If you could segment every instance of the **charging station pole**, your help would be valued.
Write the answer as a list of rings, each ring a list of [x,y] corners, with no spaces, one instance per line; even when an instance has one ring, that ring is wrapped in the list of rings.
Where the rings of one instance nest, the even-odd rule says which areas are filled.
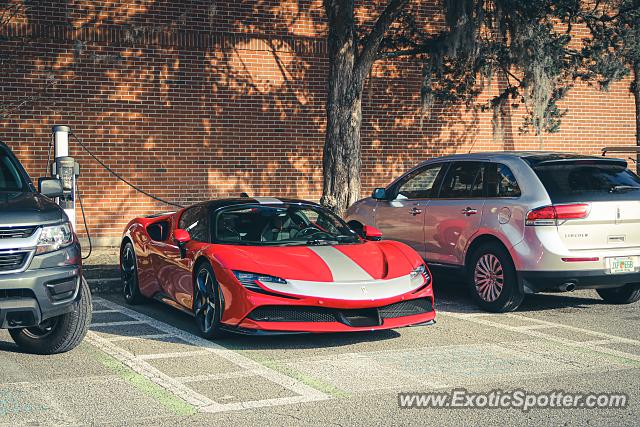
[[[76,179],[79,174],[79,165],[75,162],[74,158],[69,156],[69,135],[71,131],[70,127],[62,125],[55,125],[52,129],[54,144],[54,160],[51,172],[52,176],[60,179],[63,187],[63,195],[57,199],[57,202],[66,213],[75,231],[77,232],[76,219]]]

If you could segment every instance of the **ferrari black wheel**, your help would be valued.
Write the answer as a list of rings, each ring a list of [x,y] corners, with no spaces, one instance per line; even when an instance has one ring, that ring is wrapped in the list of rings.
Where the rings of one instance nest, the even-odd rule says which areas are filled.
[[[198,267],[195,277],[194,296],[193,310],[196,322],[201,335],[205,338],[212,339],[221,337],[223,334],[220,323],[222,307],[218,284],[211,267],[207,262]]]
[[[137,265],[135,251],[132,243],[128,242],[123,247],[121,251],[121,259],[120,266],[123,295],[126,303],[133,305],[143,302],[144,298],[140,292],[138,284]]]

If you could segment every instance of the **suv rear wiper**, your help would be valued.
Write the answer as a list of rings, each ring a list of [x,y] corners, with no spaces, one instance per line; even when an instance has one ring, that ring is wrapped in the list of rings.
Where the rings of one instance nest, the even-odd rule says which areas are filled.
[[[611,193],[623,191],[639,190],[640,188],[640,187],[633,186],[627,185],[615,185],[610,188],[609,192]]]

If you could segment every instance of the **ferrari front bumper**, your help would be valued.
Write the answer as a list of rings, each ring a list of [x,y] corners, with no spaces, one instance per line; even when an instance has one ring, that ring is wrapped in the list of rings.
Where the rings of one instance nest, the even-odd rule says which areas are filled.
[[[246,331],[299,332],[341,332],[366,331],[390,329],[420,324],[428,324],[433,322],[435,318],[435,312],[433,308],[433,300],[430,296],[408,300],[404,300],[378,307],[355,308],[332,308],[317,306],[289,305],[269,305],[261,306],[252,311],[236,328]]]

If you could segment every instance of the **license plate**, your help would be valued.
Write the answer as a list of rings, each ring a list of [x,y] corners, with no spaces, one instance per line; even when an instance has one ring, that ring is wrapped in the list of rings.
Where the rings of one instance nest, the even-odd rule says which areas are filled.
[[[609,272],[613,274],[622,273],[635,272],[634,258],[630,257],[618,257],[616,258],[609,258]]]

